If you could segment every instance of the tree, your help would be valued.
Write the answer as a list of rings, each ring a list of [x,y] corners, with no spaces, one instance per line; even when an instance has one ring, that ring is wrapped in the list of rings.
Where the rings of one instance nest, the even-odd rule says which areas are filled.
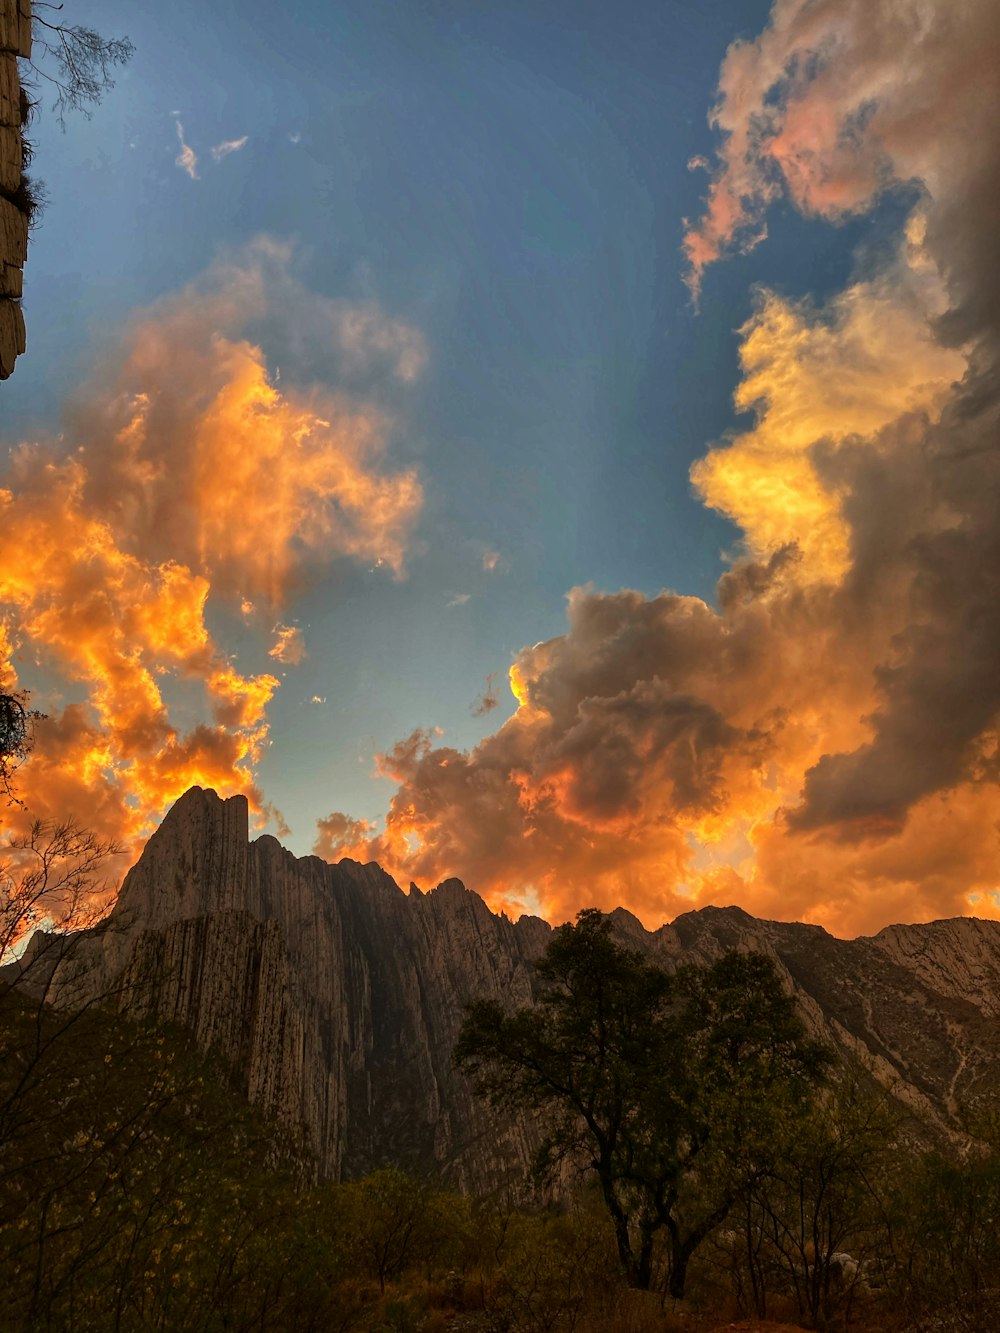
[[[64,5],[35,0],[32,17],[32,34],[35,53],[28,63],[37,75],[55,89],[54,110],[60,125],[64,127],[67,112],[78,111],[88,118],[105,93],[114,87],[113,71],[127,63],[134,53],[134,46],[128,38],[107,38],[87,27],[50,21],[40,12],[61,13]]]
[[[99,918],[112,889],[106,877],[107,863],[120,855],[123,848],[113,840],[103,840],[71,821],[55,823],[35,819],[25,833],[6,838],[6,858],[0,862],[0,962],[5,962],[26,935],[46,919],[79,930],[94,923]],[[71,945],[71,939],[61,942],[54,936],[50,944],[60,952]],[[48,949],[50,941],[45,939],[38,948]]]
[[[407,1267],[422,1258],[428,1242],[428,1222],[431,1216],[430,1204],[432,1192],[427,1182],[407,1174],[395,1167],[386,1167],[341,1188],[341,1200],[348,1214],[351,1247],[359,1267],[377,1278],[380,1290],[384,1294],[387,1281],[397,1278]]]
[[[768,1296],[777,1290],[786,1303],[789,1293],[796,1299],[799,1317],[811,1327],[827,1327],[838,1309],[846,1317],[864,1270],[872,1271],[888,1251],[891,1233],[888,1205],[898,1156],[901,1111],[889,1091],[880,1088],[868,1074],[846,1073],[835,1086],[827,1089],[808,1115],[791,1126],[776,1125],[769,1150],[761,1150],[758,1168],[741,1198],[742,1246],[737,1285],[749,1288],[751,1309],[760,1318],[766,1318]]]
[[[964,1107],[962,1117],[968,1138],[962,1152],[932,1152],[913,1163],[901,1182],[895,1203],[896,1221],[894,1241],[895,1267],[891,1283],[894,1297],[911,1316],[919,1318],[947,1311],[948,1326],[968,1330],[1000,1327],[1000,1295],[995,1277],[1000,1268],[1000,1125],[994,1099],[988,1091],[981,1095],[987,1107],[972,1114]]]
[[[17,804],[11,785],[13,773],[26,757],[31,747],[33,723],[42,719],[43,715],[27,707],[27,691],[0,691],[0,792],[10,800]]]
[[[614,941],[610,920],[590,908],[555,933],[537,969],[545,988],[537,1005],[510,1014],[494,1001],[475,1001],[468,1008],[455,1051],[456,1064],[474,1079],[476,1090],[500,1109],[545,1111],[551,1128],[535,1160],[542,1179],[565,1160],[594,1173],[614,1228],[619,1259],[630,1286],[648,1289],[652,1282],[654,1237],[665,1228],[670,1240],[669,1285],[673,1296],[683,1296],[689,1259],[704,1239],[726,1216],[736,1197],[746,1157],[766,1132],[766,1118],[777,1110],[787,1115],[807,1106],[826,1064],[825,1052],[809,1040],[772,963],[758,954],[728,954],[710,967],[687,967],[673,976]]]

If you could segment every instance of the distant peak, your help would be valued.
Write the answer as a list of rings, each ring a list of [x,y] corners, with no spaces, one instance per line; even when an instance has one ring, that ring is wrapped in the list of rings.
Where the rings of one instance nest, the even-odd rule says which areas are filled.
[[[442,894],[445,896],[452,896],[465,895],[471,892],[462,881],[456,877],[449,877],[438,884],[432,892],[436,894]]]

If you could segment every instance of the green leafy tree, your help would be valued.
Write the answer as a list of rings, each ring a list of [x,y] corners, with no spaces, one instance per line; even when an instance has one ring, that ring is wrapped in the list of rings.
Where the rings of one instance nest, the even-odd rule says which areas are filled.
[[[339,1215],[340,1240],[355,1270],[376,1280],[383,1295],[388,1283],[398,1280],[406,1271],[423,1266],[428,1270],[451,1267],[461,1252],[469,1224],[466,1202],[434,1187],[430,1181],[406,1173],[396,1167],[384,1167],[361,1179],[335,1187],[333,1212]]]
[[[609,919],[591,908],[555,933],[537,969],[545,988],[537,1005],[511,1013],[492,1000],[471,1003],[455,1051],[456,1064],[474,1079],[476,1090],[500,1109],[543,1112],[550,1129],[535,1162],[539,1178],[549,1177],[563,1160],[593,1172],[613,1225],[619,1258],[630,1286],[648,1289],[652,1282],[655,1237],[664,1230],[669,1238],[669,1285],[672,1296],[683,1296],[689,1259],[708,1234],[724,1220],[737,1197],[753,1146],[766,1136],[768,1116],[800,1114],[823,1076],[826,1054],[807,1037],[771,961],[757,954],[728,954],[710,967],[687,967],[674,976],[615,941]]]

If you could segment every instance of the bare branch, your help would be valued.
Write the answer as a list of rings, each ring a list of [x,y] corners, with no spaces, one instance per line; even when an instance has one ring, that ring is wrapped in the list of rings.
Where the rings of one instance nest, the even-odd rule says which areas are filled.
[[[32,21],[34,54],[28,63],[36,74],[55,89],[54,112],[63,129],[68,112],[78,111],[89,119],[105,93],[114,87],[114,71],[127,63],[134,53],[134,46],[128,38],[107,38],[85,26],[51,22],[41,17],[39,9],[61,10],[62,6],[35,3]]]

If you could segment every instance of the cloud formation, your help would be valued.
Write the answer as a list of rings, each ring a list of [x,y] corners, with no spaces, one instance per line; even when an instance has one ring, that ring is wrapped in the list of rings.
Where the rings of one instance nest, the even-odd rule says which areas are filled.
[[[226,141],[221,142],[210,149],[211,157],[217,162],[221,160],[225,157],[244,148],[249,138],[248,134],[241,137]]]
[[[718,101],[710,119],[722,136],[703,218],[689,227],[683,242],[695,288],[706,267],[734,247],[753,245],[764,235],[766,207],[784,192],[802,212],[835,220],[867,209],[884,190],[898,184],[917,184],[931,202],[931,239],[961,302],[986,309],[987,297],[974,291],[982,253],[984,210],[995,224],[998,206],[990,191],[994,142],[988,126],[1000,115],[1000,90],[994,69],[1000,36],[1000,13],[990,0],[968,0],[958,5],[932,0],[775,0],[767,28],[755,41],[738,41],[729,48],[721,69]],[[948,241],[961,232],[969,244]]]
[[[406,548],[422,503],[417,473],[388,463],[389,419],[369,401],[315,385],[277,389],[270,380],[262,346],[245,335],[252,326],[277,329],[290,301],[306,323],[337,325],[325,301],[297,288],[288,249],[263,240],[215,267],[194,285],[141,313],[67,406],[63,431],[51,440],[23,442],[12,449],[0,492],[0,599],[18,659],[43,672],[34,698],[50,715],[39,731],[35,753],[19,775],[19,792],[35,817],[74,815],[101,833],[128,839],[148,829],[163,807],[193,783],[247,793],[258,811],[264,807],[252,770],[268,739],[267,706],[280,682],[268,669],[265,635],[249,670],[234,661],[208,627],[207,611],[270,624],[317,571],[342,558],[403,575]],[[305,654],[300,630],[278,619],[270,658],[292,666]]]
[[[183,126],[178,118],[175,123],[177,136],[180,146],[180,151],[175,160],[175,165],[185,172],[193,180],[198,180],[197,168],[198,164],[198,158],[192,147],[185,142]]]
[[[418,730],[379,758],[381,772],[397,785],[382,832],[328,823],[323,852],[379,859],[405,883],[459,875],[498,905],[565,920],[582,906],[626,904],[651,926],[701,902],[736,902],[763,915],[814,920],[846,935],[900,921],[967,912],[1000,916],[996,874],[1000,820],[1000,392],[1000,260],[1000,86],[993,57],[1000,40],[1000,10],[989,1],[776,0],[767,31],[727,52],[714,120],[723,135],[703,218],[689,227],[685,244],[695,289],[709,263],[764,236],[767,207],[782,194],[804,213],[834,220],[872,207],[884,191],[905,186],[916,200],[895,255],[822,304],[763,291],[740,335],[742,377],[735,399],[754,424],[712,448],[691,474],[703,500],[741,525],[745,547],[719,580],[716,607],[691,597],[577,589],[569,595],[567,632],[517,654],[509,679],[519,710],[492,735],[463,753]]]
[[[296,626],[289,626],[279,623],[274,628],[275,642],[268,652],[270,657],[281,663],[289,665],[299,665],[306,656],[305,640],[301,630]]]

